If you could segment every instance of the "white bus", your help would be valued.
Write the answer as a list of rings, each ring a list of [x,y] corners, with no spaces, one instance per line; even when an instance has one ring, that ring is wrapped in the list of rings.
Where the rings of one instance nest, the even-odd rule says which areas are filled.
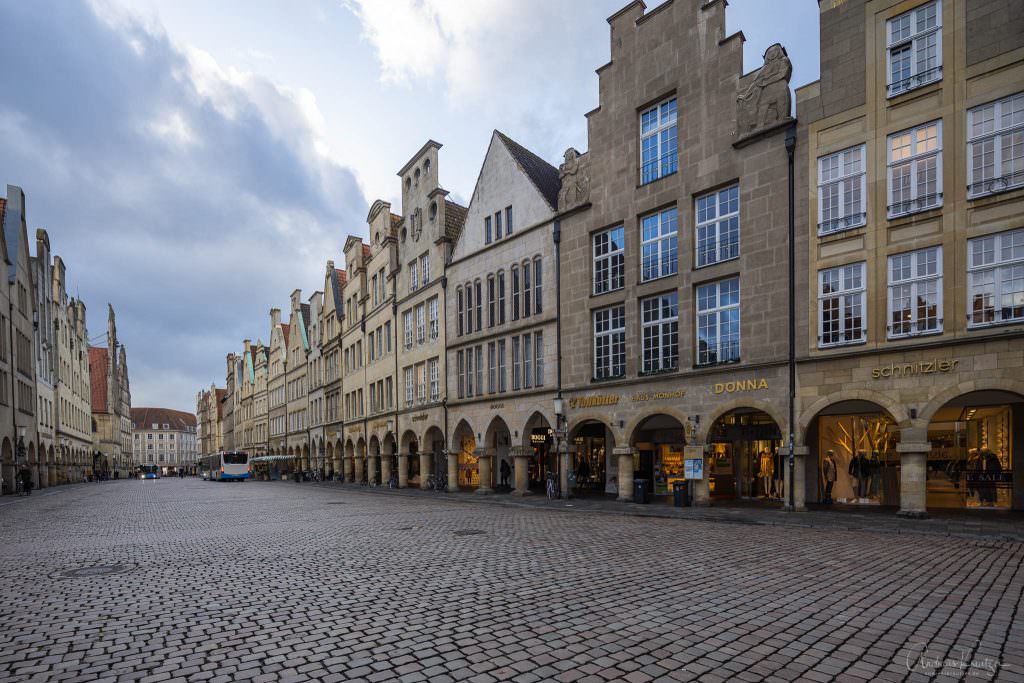
[[[248,454],[244,452],[227,452],[206,456],[203,460],[202,467],[208,474],[208,481],[243,481],[251,477],[251,473]]]

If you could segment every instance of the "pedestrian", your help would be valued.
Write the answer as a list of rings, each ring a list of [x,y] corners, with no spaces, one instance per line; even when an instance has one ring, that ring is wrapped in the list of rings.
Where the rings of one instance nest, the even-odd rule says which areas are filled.
[[[20,473],[22,481],[22,487],[24,495],[30,495],[33,487],[33,483],[31,471],[27,468],[23,468]]]
[[[500,467],[500,476],[501,486],[506,489],[509,485],[509,480],[511,473],[511,468],[508,463],[507,459],[502,459]]]

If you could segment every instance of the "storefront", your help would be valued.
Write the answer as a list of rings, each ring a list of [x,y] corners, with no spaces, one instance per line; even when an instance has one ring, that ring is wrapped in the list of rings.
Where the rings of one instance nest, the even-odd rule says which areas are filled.
[[[949,402],[934,413],[928,427],[928,438],[931,448],[927,461],[927,506],[937,508],[1010,509],[1013,504],[1015,451],[1022,447],[1021,441],[1024,437],[1024,401],[1020,396],[1002,391],[979,391],[963,395]]]
[[[634,448],[634,473],[636,478],[645,480],[648,493],[658,497],[671,494],[673,482],[684,481],[684,447],[686,442],[683,425],[674,418],[663,414],[657,414],[642,421],[634,431],[631,441]]]
[[[478,459],[474,454],[476,447],[476,441],[472,433],[461,432],[456,434],[458,453],[457,461],[458,477],[458,484],[460,488],[477,488],[479,484],[479,478]]]
[[[535,427],[529,431],[529,445],[532,453],[530,461],[529,480],[531,489],[543,489],[546,485],[548,475],[558,476],[557,454],[554,449],[553,434],[549,427]]]
[[[808,443],[812,446],[814,459],[817,465],[817,500],[823,503],[898,506],[900,502],[900,456],[897,450],[899,431],[894,419],[878,405],[866,401],[852,400],[837,403],[820,412],[808,433]]]
[[[762,411],[741,408],[732,411],[717,419],[708,434],[708,461],[710,494],[715,499],[746,498],[769,500],[783,500],[785,483],[783,462],[780,453],[782,437],[779,427],[772,417]]]
[[[610,430],[602,422],[588,421],[578,427],[573,436],[572,442],[576,447],[572,462],[572,467],[575,474],[575,494],[580,495],[604,495],[606,491],[608,459],[614,446],[614,440]]]

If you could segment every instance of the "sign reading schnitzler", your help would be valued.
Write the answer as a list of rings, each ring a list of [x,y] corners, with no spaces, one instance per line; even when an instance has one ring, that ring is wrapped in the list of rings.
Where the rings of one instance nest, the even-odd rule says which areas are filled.
[[[913,363],[893,363],[872,369],[871,373],[872,379],[906,377],[939,373],[946,373],[954,371],[960,360],[938,359],[927,361],[920,361]]]

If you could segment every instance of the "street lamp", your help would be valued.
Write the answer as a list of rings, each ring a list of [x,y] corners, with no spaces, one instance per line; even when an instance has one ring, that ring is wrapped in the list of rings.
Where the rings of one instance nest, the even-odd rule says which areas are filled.
[[[564,400],[559,392],[554,399],[554,410],[556,423],[554,432],[555,440],[555,444],[559,465],[559,474],[561,494],[563,499],[568,499],[572,493],[569,490],[569,474],[568,451],[566,447],[563,451],[563,443],[566,437],[564,407]]]

